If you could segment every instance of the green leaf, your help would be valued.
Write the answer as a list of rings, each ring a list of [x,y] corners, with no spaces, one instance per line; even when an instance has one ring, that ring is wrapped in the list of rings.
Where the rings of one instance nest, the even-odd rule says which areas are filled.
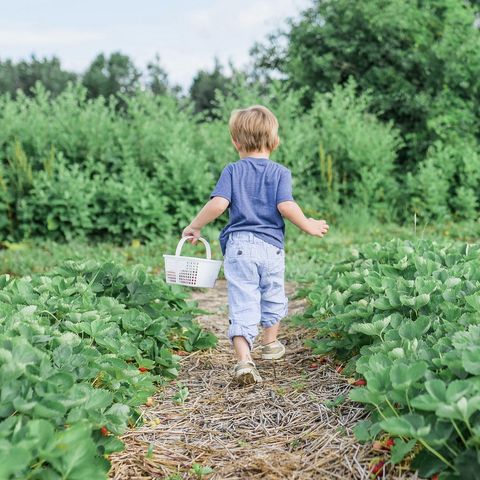
[[[53,440],[54,436],[54,429],[53,425],[49,422],[45,420],[41,419],[33,419],[28,422],[27,427],[29,437],[35,440],[40,448],[44,448],[51,444]]]
[[[430,294],[421,294],[417,296],[416,296],[414,300],[414,306],[417,310],[422,307],[427,305],[430,301]]]
[[[0,457],[2,460],[0,463],[0,478],[4,479],[8,479],[15,475],[27,470],[32,458],[32,449],[27,445],[23,446],[19,445],[12,445],[8,442],[0,442]],[[22,478],[18,476],[15,478]]]
[[[391,310],[392,306],[388,298],[382,296],[378,298],[374,302],[373,306],[379,310]]]
[[[425,420],[423,416],[416,414],[409,414],[399,417],[391,417],[380,422],[380,425],[384,430],[393,435],[406,436],[416,438],[422,438],[430,433],[431,427],[430,425],[425,424]]]
[[[92,389],[89,393],[87,399],[85,403],[84,408],[88,410],[101,410],[107,408],[112,402],[113,398],[113,394],[105,390],[99,389]]]
[[[430,411],[435,412],[438,407],[441,403],[434,398],[430,395],[426,394],[422,394],[410,400],[411,406],[417,409],[425,411]]]
[[[410,423],[405,419],[401,417],[391,417],[387,419],[380,422],[380,427],[387,432],[393,435],[406,436],[410,436],[410,437],[414,436],[414,432],[412,427]]]
[[[415,382],[422,378],[427,370],[427,364],[423,361],[419,361],[408,364],[396,361],[393,366],[390,372],[390,378],[393,388],[396,389],[403,390],[408,388]]]
[[[420,316],[414,321],[407,319],[404,320],[399,328],[399,334],[402,338],[406,339],[411,340],[415,338],[419,338],[423,335],[429,330],[431,323],[430,318],[425,316]]]
[[[349,394],[350,399],[357,402],[370,404],[377,405],[381,404],[385,396],[379,393],[372,392],[365,388],[355,388],[350,391]]]
[[[415,455],[415,457],[411,465],[413,469],[418,469],[418,473],[421,478],[429,478],[433,475],[443,471],[447,468],[446,464],[436,456],[435,456],[427,450],[424,449]]]
[[[478,395],[468,399],[464,397],[458,400],[456,405],[466,423],[474,413],[480,411],[480,395]]]
[[[461,398],[467,395],[472,390],[473,386],[471,382],[464,380],[454,380],[448,384],[446,391],[446,399],[448,403],[452,403],[457,402]]]
[[[437,379],[432,379],[434,380],[429,380],[425,383],[425,387],[428,392],[432,397],[440,402],[447,402],[447,397],[446,393],[447,391],[445,383],[441,380]]]
[[[457,294],[456,290],[452,289],[447,289],[442,293],[442,297],[445,301],[454,303],[457,299],[458,294]]]
[[[479,467],[480,463],[480,454],[478,449],[468,448],[461,452],[455,459],[455,466],[459,473],[461,479],[476,480],[480,480],[480,471]]]
[[[410,297],[406,295],[400,295],[399,299],[400,299],[401,304],[405,306],[414,307],[415,303],[415,297]]]
[[[476,294],[473,295],[465,297],[465,300],[475,311],[480,313],[480,295]]]
[[[391,321],[391,317],[387,317],[380,320],[375,321],[371,323],[367,323],[353,324],[350,330],[350,333],[358,332],[366,335],[373,336],[379,336],[387,327]]]
[[[480,375],[480,346],[472,346],[462,352],[462,364],[465,370],[470,373],[474,375]]]
[[[424,437],[425,441],[432,446],[436,446],[441,447],[445,445],[451,437],[454,428],[451,421],[445,420],[438,418],[432,426],[429,434]]]
[[[33,411],[34,415],[41,418],[54,419],[63,417],[66,411],[66,409],[63,404],[55,400],[51,399],[42,399],[35,407]]]
[[[401,462],[409,452],[413,449],[416,444],[416,439],[409,440],[411,441],[406,442],[400,438],[396,438],[394,444],[391,449],[391,460],[393,464],[397,464]]]
[[[371,420],[366,419],[368,420],[363,420],[359,422],[353,427],[353,431],[356,438],[359,442],[363,443],[367,441],[372,440],[372,436],[370,432],[370,428],[372,424]]]
[[[63,477],[72,480],[104,480],[108,470],[108,465],[101,460],[98,456],[96,447],[92,439],[90,427],[85,425],[77,424],[57,434],[56,440],[52,449],[46,453],[45,458]]]
[[[130,408],[126,405],[120,404],[113,404],[105,413],[105,417],[107,421],[106,425],[109,431],[119,435],[125,431],[130,412]]]

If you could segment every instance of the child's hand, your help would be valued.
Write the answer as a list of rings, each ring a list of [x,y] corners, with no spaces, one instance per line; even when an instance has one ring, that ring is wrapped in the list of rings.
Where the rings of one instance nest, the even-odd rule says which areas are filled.
[[[195,237],[188,240],[186,240],[194,245],[196,244],[200,235],[201,230],[199,229],[193,228],[189,225],[184,229],[182,233],[182,237],[188,236],[192,236]]]
[[[325,220],[316,220],[312,218],[308,218],[308,222],[307,227],[308,228],[307,233],[308,233],[313,236],[323,237],[328,231],[329,227]]]

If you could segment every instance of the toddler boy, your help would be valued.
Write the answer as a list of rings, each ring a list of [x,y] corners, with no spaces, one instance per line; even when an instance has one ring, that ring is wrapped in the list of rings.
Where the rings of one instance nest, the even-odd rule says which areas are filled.
[[[211,199],[183,232],[183,236],[193,236],[192,243],[196,243],[202,228],[217,218],[229,207],[229,222],[220,235],[220,242],[224,260],[224,272],[228,283],[229,323],[228,335],[234,347],[238,362],[235,368],[235,379],[241,384],[261,383],[261,378],[250,355],[260,322],[263,330],[261,359],[274,360],[281,358],[285,353],[285,347],[277,338],[281,318],[286,316],[288,303],[284,289],[284,272],[285,268],[284,249],[285,218],[310,235],[321,237],[327,233],[329,227],[325,221],[307,218],[294,200],[292,194],[291,173],[287,168],[269,159],[270,154],[279,146],[278,122],[273,113],[264,106],[258,105],[232,112],[229,125],[232,142],[239,154],[240,160],[225,167],[211,195]]]

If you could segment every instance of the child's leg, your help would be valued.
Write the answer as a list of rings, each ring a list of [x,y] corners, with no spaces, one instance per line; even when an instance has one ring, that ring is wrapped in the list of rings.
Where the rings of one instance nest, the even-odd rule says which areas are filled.
[[[277,340],[278,332],[280,328],[280,322],[278,322],[272,326],[264,328],[262,341],[262,345],[266,345],[270,343],[274,342]]]
[[[224,272],[228,283],[229,325],[228,335],[233,345],[238,361],[245,361],[251,360],[250,352],[253,346],[253,342],[258,333],[258,326],[261,314],[260,309],[261,296],[259,284],[260,280],[258,271],[255,262],[251,256],[252,244],[243,245],[239,242],[228,246],[224,264]]]
[[[284,282],[285,263],[284,256],[284,250],[276,248],[272,246],[268,249],[269,258],[261,272],[260,288],[261,294],[261,324],[264,329],[262,345],[265,345],[276,341],[280,326],[280,321],[287,315],[288,309],[288,300],[285,295]]]
[[[233,345],[235,350],[236,356],[239,361],[251,361],[251,357],[249,344],[246,339],[242,336],[233,336]]]

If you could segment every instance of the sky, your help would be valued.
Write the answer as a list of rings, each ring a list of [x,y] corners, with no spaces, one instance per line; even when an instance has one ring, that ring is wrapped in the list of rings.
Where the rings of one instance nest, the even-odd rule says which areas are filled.
[[[138,0],[134,1],[116,0],[0,0],[0,59],[27,59],[33,54],[39,57],[55,55],[61,59],[63,67],[81,74],[97,54],[118,51],[129,55],[141,70],[158,54],[162,65],[168,73],[171,83],[187,88],[196,72],[201,69],[212,69],[215,56],[225,65],[231,60],[236,67],[241,67],[248,63],[250,49],[256,41],[262,41],[267,34],[284,25],[287,18],[297,16],[300,11],[311,4],[311,0]]]

